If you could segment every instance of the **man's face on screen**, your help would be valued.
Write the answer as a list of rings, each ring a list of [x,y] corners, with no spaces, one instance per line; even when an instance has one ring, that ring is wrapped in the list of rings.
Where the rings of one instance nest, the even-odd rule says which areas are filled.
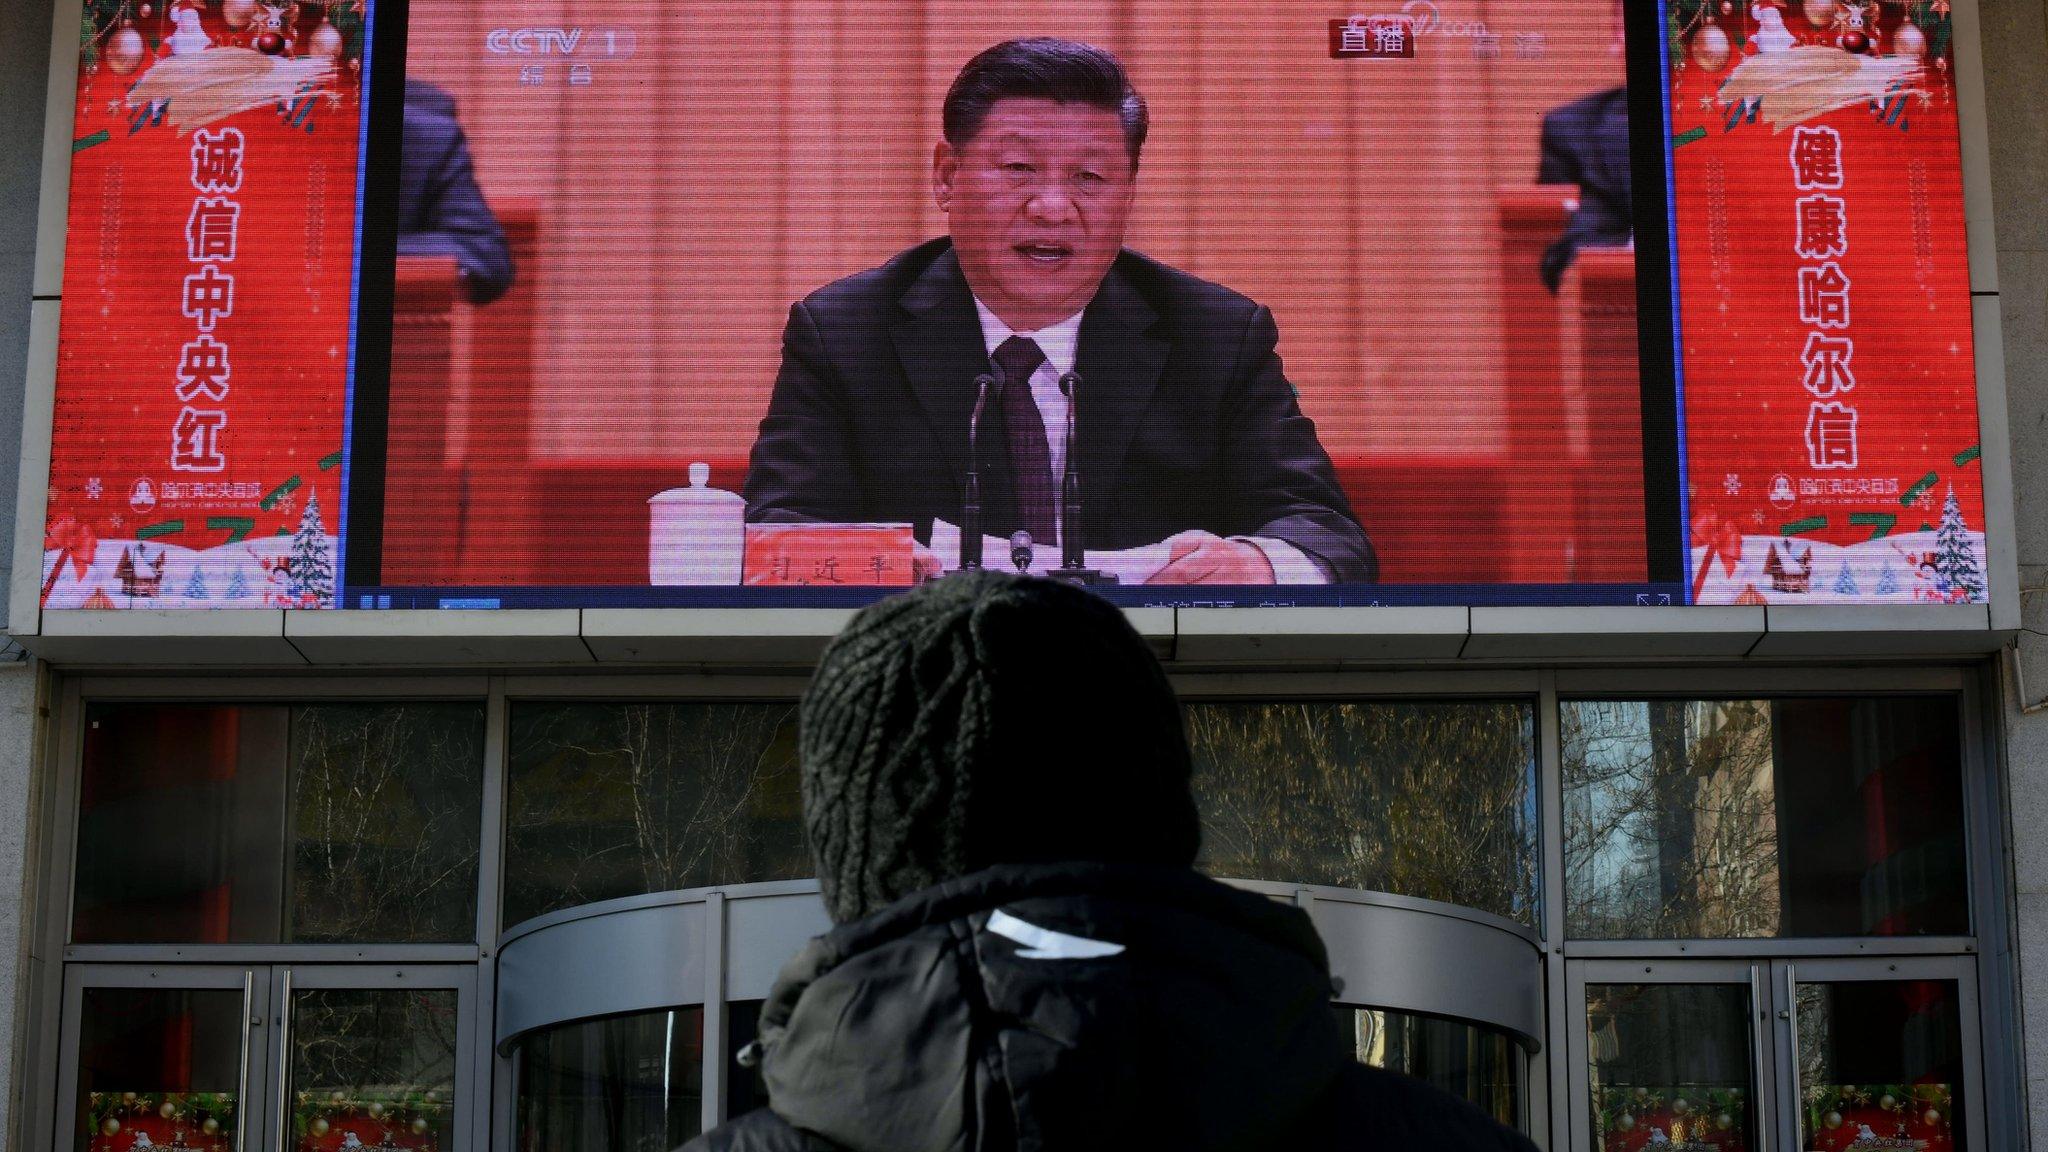
[[[1121,247],[1136,186],[1119,115],[1114,110],[1036,98],[1008,98],[995,103],[977,135],[961,149],[942,142],[936,150],[933,179],[936,201],[947,214],[958,260],[975,295],[1012,328],[1029,332],[1064,319],[1087,306]]]

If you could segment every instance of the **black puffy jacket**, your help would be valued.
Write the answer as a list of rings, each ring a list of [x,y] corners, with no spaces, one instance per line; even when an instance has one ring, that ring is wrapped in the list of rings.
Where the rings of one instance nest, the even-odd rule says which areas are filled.
[[[1425,1084],[1355,1063],[1331,1003],[1326,950],[1302,911],[1178,869],[1079,863],[998,867],[934,887],[815,939],[785,968],[762,1011],[756,1054],[771,1103],[685,1145],[685,1152],[843,1149],[858,1152],[1089,1152],[1093,1150],[1378,1149],[1533,1150],[1533,1146],[1465,1103]]]

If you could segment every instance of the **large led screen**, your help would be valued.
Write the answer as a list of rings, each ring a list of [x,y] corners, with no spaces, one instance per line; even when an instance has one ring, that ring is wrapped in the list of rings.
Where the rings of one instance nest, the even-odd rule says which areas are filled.
[[[646,4],[636,0],[87,1],[84,19],[43,594],[46,608],[425,607],[843,604],[973,566],[1073,578],[1130,604],[1963,603],[1988,596],[1950,16],[1946,3],[1385,0],[1358,12],[1287,1]]]

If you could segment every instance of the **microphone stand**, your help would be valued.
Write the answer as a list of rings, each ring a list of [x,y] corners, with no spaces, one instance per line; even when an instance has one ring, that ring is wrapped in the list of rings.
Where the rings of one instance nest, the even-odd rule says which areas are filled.
[[[1047,572],[1049,577],[1083,585],[1115,585],[1120,582],[1117,576],[1086,566],[1085,554],[1083,501],[1075,431],[1076,427],[1080,378],[1077,373],[1069,372],[1059,377],[1059,385],[1068,402],[1063,432],[1064,453],[1060,518],[1062,533],[1062,565]]]
[[[980,462],[978,442],[980,425],[991,393],[1000,389],[995,376],[985,373],[975,377],[976,399],[970,417],[968,433],[968,464],[963,494],[959,547],[958,571],[979,570],[983,565],[983,547]]]

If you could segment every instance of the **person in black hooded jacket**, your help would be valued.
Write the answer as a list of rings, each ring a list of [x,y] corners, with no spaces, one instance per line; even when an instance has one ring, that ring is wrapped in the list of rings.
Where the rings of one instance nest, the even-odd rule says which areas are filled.
[[[758,1037],[740,1056],[762,1076],[769,1104],[688,1143],[684,1152],[1089,1152],[1093,1150],[1410,1149],[1533,1151],[1533,1145],[1468,1104],[1423,1083],[1356,1063],[1332,1003],[1332,980],[1323,944],[1303,911],[1207,879],[1191,869],[1201,839],[1179,706],[1154,656],[1115,607],[1072,585],[989,573],[962,573],[863,610],[828,648],[801,707],[799,745],[805,822],[832,928],[786,965],[761,1012]]]

